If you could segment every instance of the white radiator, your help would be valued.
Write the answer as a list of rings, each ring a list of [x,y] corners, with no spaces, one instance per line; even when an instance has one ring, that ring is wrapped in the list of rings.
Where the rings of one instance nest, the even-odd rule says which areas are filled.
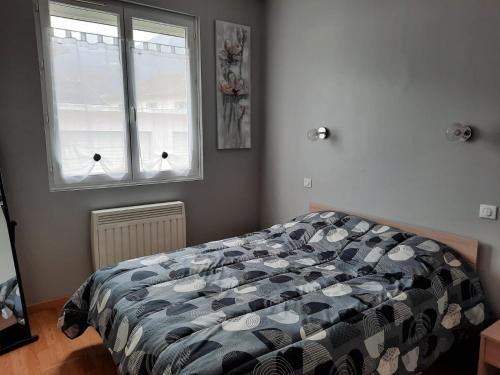
[[[178,201],[137,206],[91,211],[91,241],[93,264],[95,270],[106,266],[115,264],[121,261],[181,248],[186,247],[185,212],[184,203]]]

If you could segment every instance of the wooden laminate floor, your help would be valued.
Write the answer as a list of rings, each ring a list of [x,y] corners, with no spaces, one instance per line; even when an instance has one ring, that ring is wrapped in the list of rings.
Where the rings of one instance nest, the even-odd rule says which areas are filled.
[[[93,329],[88,329],[85,334],[74,340],[69,340],[64,336],[56,325],[60,308],[50,308],[29,315],[33,333],[39,335],[38,341],[4,355],[0,357],[0,375],[78,375],[83,374],[116,375],[116,368],[110,354],[105,349],[99,336]],[[429,371],[424,375],[475,375],[477,359],[478,347],[475,341],[465,345],[446,355]]]
[[[53,308],[30,314],[30,322],[33,334],[39,335],[38,341],[0,356],[0,375],[78,375],[83,374],[116,375],[116,368],[110,355],[102,344],[101,338],[93,329],[89,329],[81,336],[74,340],[70,340],[65,337],[57,326],[58,314],[61,308]]]

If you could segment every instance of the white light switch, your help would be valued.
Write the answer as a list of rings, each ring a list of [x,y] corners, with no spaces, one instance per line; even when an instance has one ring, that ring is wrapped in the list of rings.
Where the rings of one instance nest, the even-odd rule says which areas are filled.
[[[304,179],[304,187],[307,188],[312,188],[312,179],[307,177],[305,178]]]
[[[481,204],[480,206],[479,217],[482,218],[492,220],[496,220],[497,218],[497,208],[496,206]]]

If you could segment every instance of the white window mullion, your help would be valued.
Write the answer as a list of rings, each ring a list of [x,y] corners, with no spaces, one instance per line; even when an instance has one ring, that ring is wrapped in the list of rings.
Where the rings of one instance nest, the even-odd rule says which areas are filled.
[[[137,126],[137,110],[136,106],[133,73],[133,59],[131,55],[131,49],[133,41],[132,34],[132,19],[128,8],[125,8],[123,13],[124,25],[124,34],[125,38],[124,41],[126,61],[127,86],[128,90],[127,94],[129,106],[129,125],[130,141],[131,155],[130,155],[132,175],[134,180],[137,180],[139,168],[139,161],[138,137]]]
[[[130,66],[131,62],[129,58],[129,34],[129,24],[128,26],[129,19],[127,18],[126,9],[122,9],[122,13],[121,22],[122,26],[121,30],[122,42],[122,50],[123,68],[125,92],[126,110],[127,121],[128,147],[129,150],[128,155],[128,159],[131,183],[134,181],[134,173],[136,161],[134,160],[135,156],[135,145],[134,145],[136,137],[135,124],[136,119],[135,110],[135,104],[132,83],[130,79]]]

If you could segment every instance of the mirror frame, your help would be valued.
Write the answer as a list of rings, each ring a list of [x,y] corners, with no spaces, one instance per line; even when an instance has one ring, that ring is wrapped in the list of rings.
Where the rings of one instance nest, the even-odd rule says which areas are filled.
[[[6,199],[3,183],[1,170],[0,173],[0,208],[6,220],[15,272],[23,311],[25,324],[16,323],[0,331],[0,355],[8,352],[38,340],[38,336],[32,336],[30,327],[28,312],[26,305],[22,283],[20,274],[15,246],[15,227],[17,223],[11,220]]]

